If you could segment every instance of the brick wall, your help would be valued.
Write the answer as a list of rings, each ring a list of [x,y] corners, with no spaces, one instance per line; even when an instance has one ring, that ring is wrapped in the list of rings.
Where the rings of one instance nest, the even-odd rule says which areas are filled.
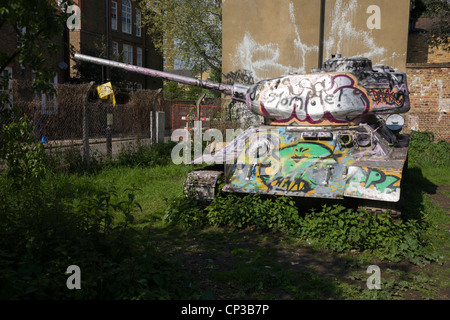
[[[450,84],[450,80],[449,73],[450,63],[443,63],[413,64],[409,63],[407,67],[408,85],[410,93],[410,98],[411,110],[405,115],[405,131],[410,133],[410,130],[427,131],[434,132],[436,140],[442,139],[450,141],[450,92],[449,88]],[[442,55],[435,58],[446,56],[442,51]]]
[[[429,48],[428,55],[428,63],[449,63],[450,61],[450,51],[445,50],[441,48],[432,48],[434,49]]]

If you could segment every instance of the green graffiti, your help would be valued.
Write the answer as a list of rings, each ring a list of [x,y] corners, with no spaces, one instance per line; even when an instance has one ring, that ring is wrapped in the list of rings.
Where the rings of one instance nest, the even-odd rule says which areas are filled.
[[[317,183],[313,175],[313,171],[319,171],[325,168],[328,163],[324,158],[332,156],[332,151],[327,147],[321,144],[301,142],[295,145],[286,147],[280,150],[278,159],[272,159],[272,161],[278,161],[277,165],[279,169],[275,174],[265,174],[265,168],[260,167],[260,177],[264,184],[270,189],[274,187],[284,190],[292,191],[293,190],[307,192],[313,189]],[[336,162],[330,158],[331,162],[334,163]],[[320,158],[320,164],[316,163]]]
[[[374,185],[376,189],[380,191],[381,192],[385,192],[386,188],[391,189],[395,189],[393,186],[396,182],[400,180],[400,178],[395,176],[390,175],[386,175],[384,172],[372,169],[371,169],[369,173],[369,176],[366,182],[366,188],[371,187],[369,186]]]
[[[376,191],[382,193],[390,193],[394,191],[399,188],[393,185],[400,180],[400,177],[394,175],[388,174],[381,170],[371,168],[367,170],[360,168],[347,179],[347,186],[354,186],[350,188],[356,187],[359,190],[366,190],[373,186]],[[358,195],[362,196],[362,192],[358,192]]]

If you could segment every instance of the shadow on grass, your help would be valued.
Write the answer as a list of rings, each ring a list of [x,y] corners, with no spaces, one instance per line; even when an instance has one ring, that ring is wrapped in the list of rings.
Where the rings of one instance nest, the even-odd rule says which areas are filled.
[[[354,273],[365,274],[367,268],[371,263],[364,262],[357,254],[340,254],[318,249],[305,242],[285,234],[246,229],[237,231],[213,227],[200,230],[185,231],[172,227],[157,231],[149,229],[160,251],[181,264],[183,268],[194,280],[205,299],[234,300],[244,299],[283,300],[331,300],[350,299],[345,287],[353,287],[353,296],[358,299],[365,297],[367,274],[357,279],[351,278]],[[407,272],[413,266],[406,264],[402,265],[388,265],[389,268],[400,268]]]
[[[424,208],[424,193],[432,195],[437,193],[437,189],[437,185],[436,185],[423,176],[422,170],[417,167],[409,167],[406,173],[403,178],[402,187],[402,195],[403,199],[402,210],[403,211],[402,215],[404,220],[412,219],[417,220],[423,218]]]

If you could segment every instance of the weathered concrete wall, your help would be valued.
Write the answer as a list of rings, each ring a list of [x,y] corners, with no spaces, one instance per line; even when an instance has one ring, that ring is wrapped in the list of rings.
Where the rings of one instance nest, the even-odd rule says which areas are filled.
[[[343,56],[363,56],[371,59],[374,64],[390,65],[399,71],[405,72],[409,13],[409,0],[392,1],[388,0],[331,0],[319,1],[297,0],[281,0],[274,2],[270,0],[223,0],[223,64],[224,80],[228,82],[240,81],[249,83],[292,73],[306,73],[319,66],[319,52],[323,51],[322,62],[333,54],[339,53]],[[324,13],[323,36],[321,39],[320,25],[322,9]]]

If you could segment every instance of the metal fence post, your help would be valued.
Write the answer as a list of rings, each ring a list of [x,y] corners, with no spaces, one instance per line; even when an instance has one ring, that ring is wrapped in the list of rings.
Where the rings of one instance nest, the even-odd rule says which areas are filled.
[[[108,102],[107,109],[107,119],[106,138],[106,150],[107,156],[108,158],[112,158],[112,128],[111,128],[113,124],[113,115],[111,110],[111,106]]]
[[[150,126],[151,124],[151,141],[152,145],[156,144],[156,129],[157,131],[156,124],[157,124],[156,119],[156,106],[157,100],[159,96],[162,91],[162,88],[159,88],[154,96],[153,100],[151,117],[151,121]]]
[[[86,166],[86,167],[89,171],[90,165],[90,148],[89,144],[88,119],[88,112],[87,108],[89,96],[90,93],[94,82],[90,82],[86,95],[83,106],[83,125],[82,129],[83,151],[83,161]]]

